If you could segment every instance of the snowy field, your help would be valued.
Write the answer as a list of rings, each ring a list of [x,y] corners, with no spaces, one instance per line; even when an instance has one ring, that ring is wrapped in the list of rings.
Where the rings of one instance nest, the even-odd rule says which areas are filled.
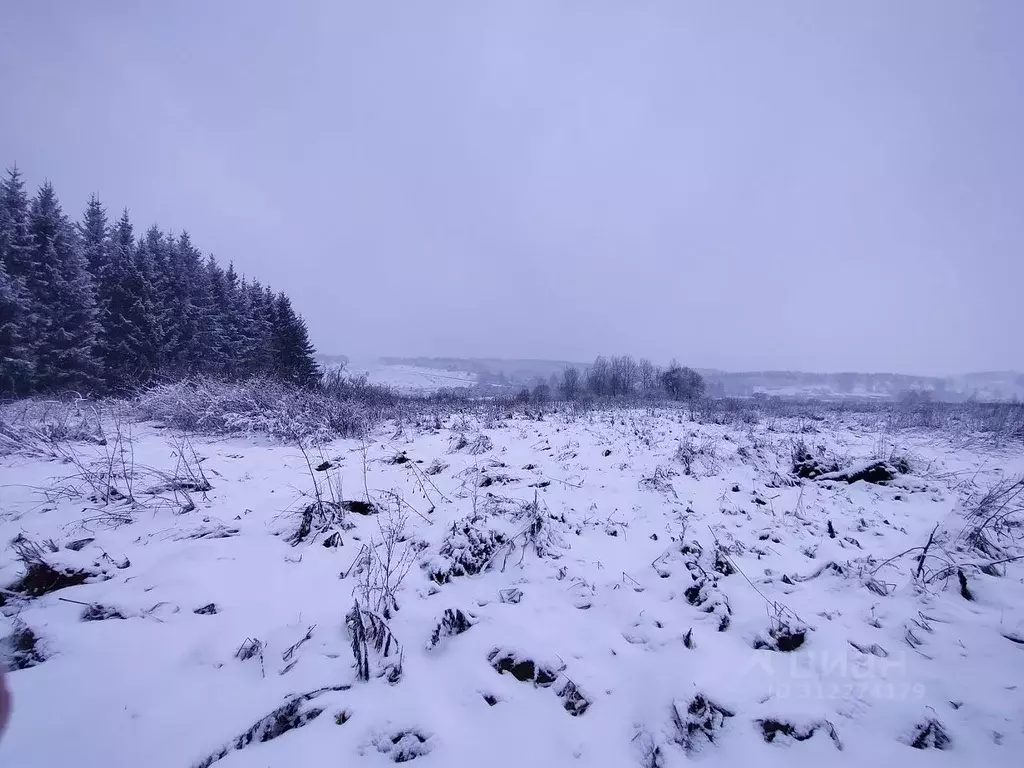
[[[988,556],[963,537],[967,516],[990,487],[1024,471],[1022,450],[954,444],[940,433],[887,433],[852,416],[725,426],[692,423],[677,409],[495,419],[450,414],[379,426],[368,438],[297,447],[254,437],[190,439],[152,425],[106,427],[107,444],[57,443],[0,458],[0,585],[5,586],[0,624],[16,710],[0,746],[0,765],[22,768],[382,766],[416,759],[419,766],[680,766],[695,760],[724,765],[1019,765],[1024,743],[1024,561],[989,563],[1018,555],[1012,529],[992,530]],[[867,470],[867,478],[848,483],[848,469]]]
[[[449,371],[410,365],[392,365],[374,361],[366,362],[354,361],[344,367],[347,373],[357,376],[365,374],[370,383],[387,386],[399,393],[418,395],[429,394],[444,389],[471,387],[478,383],[476,374],[460,371]]]

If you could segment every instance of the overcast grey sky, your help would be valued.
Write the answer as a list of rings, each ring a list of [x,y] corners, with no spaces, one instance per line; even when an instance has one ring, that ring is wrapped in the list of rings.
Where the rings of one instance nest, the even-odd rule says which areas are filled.
[[[199,247],[292,295],[321,351],[350,354],[490,356],[574,359],[624,352],[732,370],[774,368],[940,373],[1024,366],[1024,2],[971,0],[804,2],[483,2],[270,2],[266,0],[144,2],[8,0],[0,5],[0,165],[18,164],[32,184],[51,178],[67,211],[78,216],[89,193],[96,191],[113,215],[127,205],[139,230],[155,221],[175,231],[186,227]]]

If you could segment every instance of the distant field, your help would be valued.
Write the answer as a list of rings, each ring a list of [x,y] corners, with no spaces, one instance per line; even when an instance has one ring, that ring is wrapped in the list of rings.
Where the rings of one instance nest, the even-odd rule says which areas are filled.
[[[448,371],[419,366],[399,364],[391,365],[377,362],[363,363],[354,360],[346,366],[346,370],[354,374],[366,374],[372,383],[387,385],[402,393],[409,394],[424,394],[434,392],[444,388],[472,387],[477,381],[477,374],[460,371]]]

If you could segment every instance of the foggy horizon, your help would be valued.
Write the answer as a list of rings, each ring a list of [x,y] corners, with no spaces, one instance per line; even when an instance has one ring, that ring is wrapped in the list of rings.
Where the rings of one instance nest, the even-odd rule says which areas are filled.
[[[1024,181],[1024,108],[1018,96],[1024,55],[1016,40],[1024,9],[992,2],[793,4],[785,11],[750,2],[715,8],[667,3],[457,3],[438,5],[301,3],[287,9],[263,1],[132,6],[124,2],[17,4],[1,12],[9,40],[0,52],[10,117],[0,123],[0,165],[20,167],[31,190],[49,178],[67,215],[78,220],[90,194],[97,193],[112,219],[128,207],[138,236],[151,224],[189,235],[203,252],[289,294],[319,352],[362,359],[390,356],[592,361],[596,355],[628,354],[705,369],[946,375],[1024,369],[1023,305]]]

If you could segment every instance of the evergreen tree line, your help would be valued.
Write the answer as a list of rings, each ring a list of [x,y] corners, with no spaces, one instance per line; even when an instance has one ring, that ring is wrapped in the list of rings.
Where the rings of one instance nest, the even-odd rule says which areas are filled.
[[[0,396],[69,392],[126,394],[152,383],[200,375],[233,379],[263,374],[305,386],[318,380],[319,372],[304,320],[294,312],[288,296],[237,274],[232,265],[222,268],[212,256],[204,258],[185,231],[177,237],[154,226],[137,238],[127,210],[112,224],[96,195],[89,200],[81,220],[75,224],[64,214],[51,183],[44,183],[30,200],[19,170],[11,168],[0,182]]]

